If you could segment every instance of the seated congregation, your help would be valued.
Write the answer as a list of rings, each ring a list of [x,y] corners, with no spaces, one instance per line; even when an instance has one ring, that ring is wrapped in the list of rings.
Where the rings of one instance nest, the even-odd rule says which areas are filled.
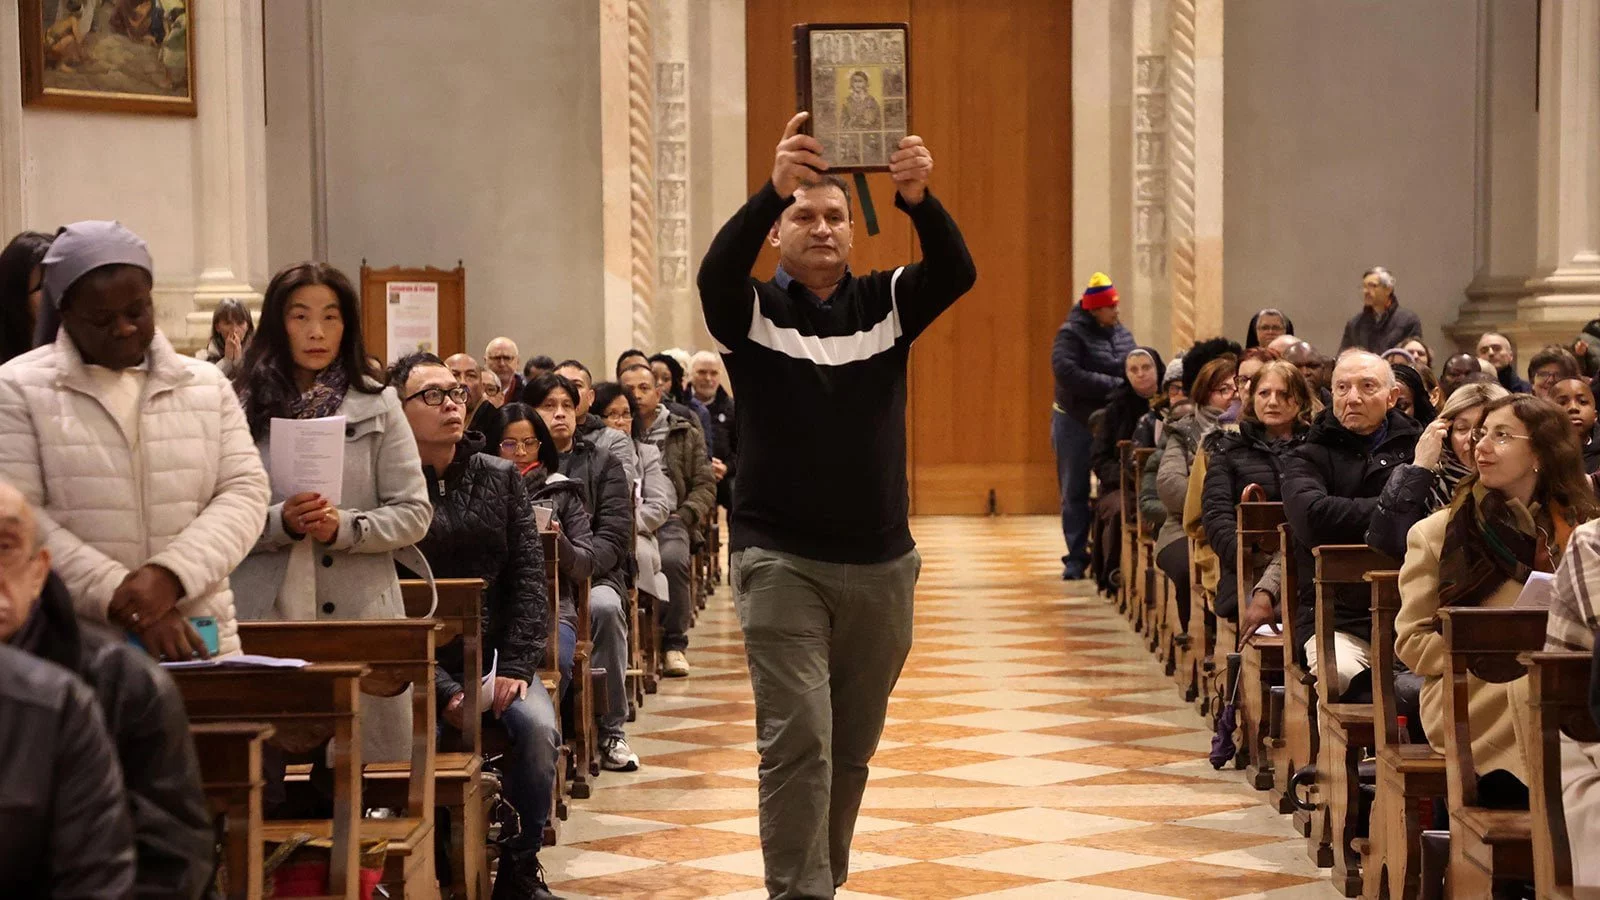
[[[194,358],[180,354],[154,324],[154,263],[143,240],[118,223],[90,221],[16,237],[0,255],[0,774],[0,892],[10,897],[261,897],[270,879],[280,895],[427,897],[550,897],[538,853],[556,840],[570,801],[587,798],[601,772],[639,770],[626,725],[663,677],[689,677],[689,631],[721,573],[717,555],[737,464],[734,409],[717,355],[627,351],[603,383],[580,360],[534,356],[523,369],[515,342],[497,336],[478,359],[413,352],[384,367],[363,345],[358,294],[343,272],[320,262],[288,266],[269,282],[258,321],[237,301],[218,305],[209,342]],[[278,421],[341,417],[343,447],[337,497],[293,489],[269,476]]]
[[[1600,885],[1600,864],[1589,850],[1600,829],[1600,675],[1593,636],[1600,625],[1600,456],[1595,407],[1600,319],[1567,346],[1545,346],[1519,373],[1509,339],[1485,333],[1475,351],[1444,357],[1438,377],[1415,316],[1399,307],[1387,269],[1364,273],[1365,309],[1351,320],[1339,352],[1324,354],[1297,337],[1285,313],[1267,308],[1251,319],[1244,346],[1222,337],[1200,340],[1169,364],[1120,325],[1110,281],[1098,274],[1057,337],[1057,452],[1062,458],[1065,579],[1092,577],[1213,728],[1212,766],[1232,766],[1305,836],[1307,853],[1348,897],[1573,897]],[[1072,476],[1094,472],[1097,496]]]

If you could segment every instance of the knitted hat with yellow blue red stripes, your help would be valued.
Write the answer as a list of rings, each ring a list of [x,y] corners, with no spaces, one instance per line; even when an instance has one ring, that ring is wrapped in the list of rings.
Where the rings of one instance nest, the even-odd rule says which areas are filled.
[[[1116,306],[1118,302],[1118,294],[1110,278],[1102,272],[1096,272],[1092,276],[1086,289],[1081,298],[1081,305],[1086,310],[1092,310]]]

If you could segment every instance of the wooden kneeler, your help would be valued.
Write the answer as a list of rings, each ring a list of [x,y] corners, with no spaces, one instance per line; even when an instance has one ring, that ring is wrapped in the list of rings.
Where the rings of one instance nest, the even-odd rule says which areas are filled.
[[[1533,880],[1533,817],[1530,811],[1489,809],[1478,804],[1477,770],[1469,737],[1471,729],[1468,705],[1469,679],[1504,685],[1526,675],[1522,655],[1540,651],[1546,640],[1546,612],[1542,610],[1456,608],[1444,607],[1438,613],[1447,649],[1450,673],[1446,685],[1446,775],[1450,813],[1450,862],[1447,886],[1451,897],[1488,897],[1508,882]]]
[[[407,787],[403,818],[361,819],[361,838],[388,840],[388,853],[382,883],[389,888],[391,897],[420,898],[438,897],[433,836],[435,810],[436,710],[434,699],[435,637],[440,625],[431,620],[375,620],[343,621],[268,621],[239,623],[240,643],[248,652],[281,657],[299,657],[315,663],[334,664],[358,660],[369,670],[360,680],[361,692],[372,696],[394,697],[411,688],[411,753],[409,763],[388,764],[407,767]],[[312,820],[269,821],[264,828],[268,841],[283,841],[301,832],[327,838],[327,825]]]
[[[300,668],[234,667],[169,669],[169,673],[182,695],[191,727],[223,723],[256,722],[274,729],[267,742],[289,753],[309,752],[332,740],[333,819],[317,823],[320,834],[331,839],[329,885],[334,897],[355,897],[360,889],[359,842],[363,836],[359,708],[360,680],[370,671],[364,664],[315,664]],[[272,839],[263,825],[262,840]]]

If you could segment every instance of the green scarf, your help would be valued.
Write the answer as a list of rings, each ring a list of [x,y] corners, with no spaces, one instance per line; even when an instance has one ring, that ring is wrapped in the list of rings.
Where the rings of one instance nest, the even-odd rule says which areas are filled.
[[[1441,555],[1439,600],[1441,606],[1475,607],[1494,594],[1510,579],[1522,585],[1533,571],[1553,572],[1571,526],[1560,504],[1524,506],[1521,502],[1475,482],[1471,490],[1459,495],[1452,504]]]

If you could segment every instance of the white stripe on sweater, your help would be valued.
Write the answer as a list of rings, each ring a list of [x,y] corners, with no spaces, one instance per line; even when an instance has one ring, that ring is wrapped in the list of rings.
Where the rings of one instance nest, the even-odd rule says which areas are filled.
[[[904,270],[901,266],[891,275],[891,309],[889,314],[868,330],[840,336],[805,335],[796,329],[777,325],[761,313],[759,293],[753,288],[753,310],[748,338],[755,343],[794,358],[825,366],[837,366],[865,360],[891,349],[902,334],[896,295],[897,283]]]

